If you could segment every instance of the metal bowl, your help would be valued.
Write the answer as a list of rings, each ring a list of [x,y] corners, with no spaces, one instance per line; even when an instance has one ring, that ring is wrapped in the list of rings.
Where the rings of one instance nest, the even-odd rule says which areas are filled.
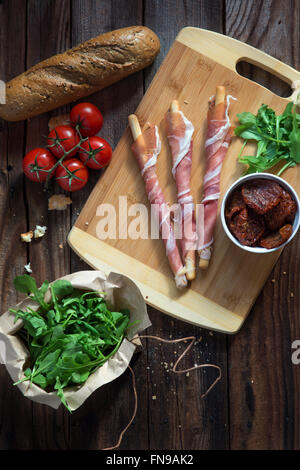
[[[254,253],[269,253],[276,250],[281,249],[290,242],[297,232],[299,228],[300,222],[300,202],[298,196],[296,192],[290,184],[280,177],[267,173],[254,173],[242,177],[231,185],[224,196],[221,207],[221,219],[224,230],[227,235],[233,243],[242,249]],[[262,247],[253,247],[242,245],[235,237],[228,228],[225,216],[225,210],[227,202],[229,198],[233,191],[239,187],[247,181],[257,179],[266,179],[277,182],[279,184],[290,193],[296,203],[297,208],[293,224],[293,231],[289,239],[285,242],[279,246],[271,249],[267,249]]]

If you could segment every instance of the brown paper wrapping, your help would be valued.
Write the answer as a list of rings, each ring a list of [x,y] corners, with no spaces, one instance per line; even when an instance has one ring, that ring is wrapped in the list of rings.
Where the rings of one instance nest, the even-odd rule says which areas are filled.
[[[64,394],[71,410],[76,410],[95,390],[119,377],[128,367],[136,347],[131,341],[133,337],[151,325],[143,297],[137,286],[126,276],[111,272],[107,277],[102,271],[81,271],[61,278],[70,281],[74,287],[81,289],[102,291],[106,292],[106,300],[109,306],[117,311],[122,308],[128,308],[130,312],[130,322],[139,321],[129,331],[115,355],[93,373],[83,385],[65,388]],[[0,362],[4,363],[12,380],[16,382],[24,377],[23,371],[26,369],[29,356],[29,352],[22,342],[15,334],[22,326],[22,320],[15,322],[15,315],[6,311],[0,318]],[[23,395],[35,402],[46,404],[56,409],[60,406],[61,401],[55,392],[47,392],[36,385],[24,382],[17,385]],[[30,299],[26,298],[16,306],[11,308],[19,308],[23,309],[29,306],[36,310],[38,307],[36,303]],[[50,290],[45,295],[46,300],[50,300]]]

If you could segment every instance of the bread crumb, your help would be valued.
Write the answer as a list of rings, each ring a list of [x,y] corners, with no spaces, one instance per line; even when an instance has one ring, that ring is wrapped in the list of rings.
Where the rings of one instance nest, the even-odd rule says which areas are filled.
[[[292,297],[294,297],[294,293],[292,291],[290,295]]]
[[[271,282],[274,283],[275,283],[275,279],[272,279]]]
[[[23,242],[30,243],[33,237],[33,231],[28,231],[30,232],[22,233],[20,235],[21,239]]]
[[[35,229],[34,230],[34,238],[37,239],[35,238],[40,238],[44,236],[47,229],[47,227],[46,226],[42,226],[36,225]]]
[[[157,396],[156,398],[156,395],[153,395],[152,398],[152,400],[156,400]]]
[[[63,247],[63,245],[61,244],[59,244],[59,248],[62,249]]]
[[[72,200],[68,197],[62,194],[52,195],[48,200],[48,210],[65,210],[69,204],[70,205],[72,202]]]
[[[188,101],[186,100],[184,100],[184,104],[188,104]]]
[[[29,262],[28,264],[24,265],[24,269],[28,272],[27,273],[31,274],[32,272],[30,265],[32,263]]]

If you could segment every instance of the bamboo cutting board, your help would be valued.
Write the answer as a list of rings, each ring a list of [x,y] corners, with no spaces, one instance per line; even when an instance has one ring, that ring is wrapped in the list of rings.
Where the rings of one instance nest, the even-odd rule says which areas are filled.
[[[141,289],[147,303],[172,316],[206,328],[232,334],[239,330],[281,252],[259,255],[242,251],[229,240],[223,230],[219,218],[216,226],[213,256],[208,271],[198,271],[196,280],[184,291],[177,291],[166,256],[163,240],[139,239],[125,239],[126,227],[126,208],[119,209],[120,196],[127,197],[128,211],[133,203],[142,203],[150,208],[137,163],[131,151],[132,138],[128,127],[116,148],[111,163],[95,187],[67,239],[71,247],[92,267],[106,272],[115,271],[131,277]],[[208,99],[215,93],[216,85],[224,85],[229,93],[239,100],[230,104],[230,115],[234,124],[237,112],[247,111],[256,112],[262,103],[266,103],[278,112],[282,112],[288,101],[274,94],[265,88],[239,75],[236,71],[236,63],[240,60],[246,60],[263,68],[291,84],[300,78],[299,72],[258,50],[238,41],[213,32],[190,27],[182,29],[135,113],[142,124],[149,121],[158,125],[163,148],[158,158],[157,171],[164,194],[170,203],[176,202],[176,188],[171,172],[171,156],[167,142],[164,125],[164,116],[172,100],[177,99],[182,110],[195,127],[191,189],[196,203],[200,203],[205,166],[204,145]],[[241,140],[236,138],[231,145],[223,166],[221,178],[221,197],[229,186],[241,175],[243,168],[236,159],[241,146]],[[112,204],[116,209],[116,239],[98,239],[100,222],[107,213],[101,213],[101,204]],[[300,167],[286,171],[284,176],[300,194]],[[134,218],[132,212],[127,221],[129,227]],[[109,221],[114,222],[112,214]]]

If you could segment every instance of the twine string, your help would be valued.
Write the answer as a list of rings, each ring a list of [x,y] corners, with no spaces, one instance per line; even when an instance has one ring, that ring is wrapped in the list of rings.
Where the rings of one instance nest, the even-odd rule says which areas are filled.
[[[102,449],[103,450],[108,450],[106,451],[117,449],[120,445],[122,441],[124,435],[128,429],[131,425],[135,417],[137,412],[138,402],[137,392],[136,388],[136,384],[135,375],[133,370],[129,364],[128,367],[131,373],[132,377],[132,384],[135,402],[134,409],[132,416],[130,420],[126,426],[121,432],[118,441],[114,446]]]
[[[220,373],[207,390],[206,392],[201,395],[201,399],[205,397],[212,389],[221,378],[222,376],[221,368],[214,364],[204,364],[196,365],[192,367],[182,370],[177,370],[177,367],[185,355],[187,354],[194,344],[196,340],[196,336],[192,336],[171,340],[167,340],[163,338],[157,336],[145,335],[139,335],[139,338],[143,338],[154,339],[168,344],[185,342],[191,340],[190,344],[186,348],[176,361],[172,369],[171,369],[173,373],[180,374],[190,372],[190,371],[202,368],[209,367],[217,369]]]
[[[153,339],[164,343],[171,344],[185,342],[190,340],[191,341],[176,361],[174,365],[171,369],[173,373],[177,374],[181,374],[189,372],[197,369],[204,368],[208,367],[217,369],[219,373],[217,377],[204,393],[200,397],[202,399],[207,396],[221,378],[222,374],[221,368],[217,365],[213,364],[203,364],[195,365],[189,368],[181,370],[177,370],[177,367],[186,354],[187,354],[194,344],[196,340],[196,336],[191,336],[172,340],[168,340],[157,336],[149,335],[139,335],[139,338],[148,339]],[[130,365],[128,365],[132,378],[132,385],[134,396],[135,403],[133,412],[132,416],[130,420],[126,426],[121,432],[117,443],[113,446],[101,449],[103,450],[114,450],[119,447],[126,432],[131,425],[136,416],[137,412],[138,404],[138,397],[137,393],[135,375],[133,370]]]

